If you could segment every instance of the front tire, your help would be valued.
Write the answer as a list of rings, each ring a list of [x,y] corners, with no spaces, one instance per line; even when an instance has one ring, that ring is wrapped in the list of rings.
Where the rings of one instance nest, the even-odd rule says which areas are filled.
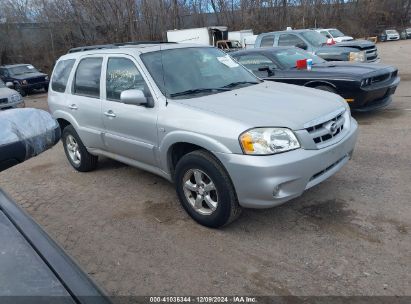
[[[198,150],[184,155],[177,164],[175,171],[175,182],[177,194],[183,207],[190,216],[201,225],[213,228],[218,228],[228,224],[235,220],[241,213],[234,187],[229,176],[223,167],[215,157],[206,151]]]
[[[16,84],[14,89],[23,97],[27,96],[27,91],[22,88],[19,84]]]
[[[81,172],[86,172],[91,171],[95,169],[97,165],[98,157],[93,155],[89,153],[75,130],[70,124],[69,126],[65,127],[63,131],[62,138],[64,148],[67,158],[74,169]]]

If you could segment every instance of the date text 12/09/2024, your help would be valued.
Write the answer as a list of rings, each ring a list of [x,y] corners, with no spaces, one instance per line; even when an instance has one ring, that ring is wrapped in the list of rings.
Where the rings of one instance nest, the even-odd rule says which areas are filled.
[[[218,297],[220,296],[194,296],[196,297],[186,296],[180,297],[176,296],[166,297],[161,296],[159,297],[149,297],[149,303],[258,303],[257,298],[248,296],[229,296],[231,297],[224,296]]]

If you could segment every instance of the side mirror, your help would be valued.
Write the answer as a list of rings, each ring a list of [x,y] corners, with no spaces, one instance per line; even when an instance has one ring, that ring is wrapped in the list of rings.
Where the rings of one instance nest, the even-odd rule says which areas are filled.
[[[295,45],[295,47],[305,50],[307,50],[308,47],[307,44],[303,43],[299,43]]]
[[[46,111],[29,108],[24,109],[12,109],[0,112],[0,145],[0,171],[5,170],[26,160],[39,154],[55,145],[59,141],[61,134],[60,128],[56,120]]]
[[[11,82],[6,82],[6,86],[9,88],[14,88],[14,84]]]
[[[145,97],[144,92],[141,90],[135,89],[131,89],[129,90],[123,91],[120,96],[120,101],[125,104],[143,106],[152,107],[152,103],[149,100],[149,98]]]
[[[259,68],[258,67],[258,71],[263,72],[267,72],[268,76],[273,76],[274,74],[274,72],[268,67],[270,66],[264,66]]]

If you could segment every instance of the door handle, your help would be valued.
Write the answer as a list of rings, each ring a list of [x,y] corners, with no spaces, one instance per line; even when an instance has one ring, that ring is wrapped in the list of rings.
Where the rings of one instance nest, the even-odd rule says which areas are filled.
[[[77,110],[78,108],[76,104],[71,104],[71,105],[67,107],[72,110]]]
[[[108,110],[110,111],[104,112],[104,114],[105,116],[110,117],[116,117],[116,115],[112,110]]]

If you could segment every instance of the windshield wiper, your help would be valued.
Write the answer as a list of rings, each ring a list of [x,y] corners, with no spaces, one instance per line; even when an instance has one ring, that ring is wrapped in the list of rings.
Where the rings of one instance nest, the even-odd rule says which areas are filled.
[[[171,94],[170,93],[170,97],[175,97],[187,95],[196,94],[205,92],[222,91],[228,91],[228,89],[226,88],[200,88],[196,89],[192,89],[184,91]]]
[[[240,85],[247,84],[251,84],[251,85],[255,84],[259,84],[259,82],[245,81],[240,81],[238,82],[234,82],[224,86],[221,88],[232,88]]]

